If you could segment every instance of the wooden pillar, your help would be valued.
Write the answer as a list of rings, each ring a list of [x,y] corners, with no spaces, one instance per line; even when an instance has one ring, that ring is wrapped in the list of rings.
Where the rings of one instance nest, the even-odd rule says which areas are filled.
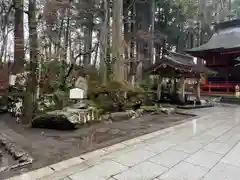
[[[162,87],[162,85],[163,79],[159,74],[158,81],[157,94],[158,101],[162,100],[161,99]]]
[[[199,103],[200,103],[200,78],[197,78],[196,89],[196,102]]]
[[[170,91],[169,91],[171,95],[174,93],[174,87],[175,89],[174,84],[174,79],[171,79],[170,82],[171,82],[170,87]]]
[[[225,83],[228,84],[229,82],[229,67],[227,65],[226,72],[226,76]],[[229,92],[229,87],[227,85],[227,92]]]
[[[176,78],[174,78],[173,87],[173,93],[176,94],[177,92],[177,83]]]
[[[179,81],[180,86],[179,91],[179,99],[181,104],[185,104],[185,77],[183,76],[180,77],[180,83]]]

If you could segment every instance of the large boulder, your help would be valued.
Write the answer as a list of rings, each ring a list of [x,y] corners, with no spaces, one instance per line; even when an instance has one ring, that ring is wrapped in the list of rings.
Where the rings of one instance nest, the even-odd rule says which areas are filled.
[[[76,128],[76,124],[75,121],[70,121],[75,118],[70,115],[70,112],[68,115],[63,113],[54,111],[55,112],[50,113],[34,118],[32,122],[32,127],[35,128],[55,129],[60,130],[72,130]],[[78,117],[74,117],[76,118]]]
[[[49,112],[41,116],[39,116],[33,119],[32,123],[32,127],[35,128],[58,129],[56,130],[71,130],[76,129],[77,125],[84,124],[90,121],[97,121],[98,119],[98,114],[96,109],[90,107],[86,109],[81,109],[74,107],[67,107],[61,110],[57,110]]]

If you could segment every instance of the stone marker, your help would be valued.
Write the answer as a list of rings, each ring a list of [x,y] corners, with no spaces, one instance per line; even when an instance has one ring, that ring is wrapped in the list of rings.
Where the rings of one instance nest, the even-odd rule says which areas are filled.
[[[84,98],[88,97],[87,96],[88,86],[87,81],[84,77],[80,76],[79,76],[76,81],[75,84],[75,88],[78,88],[83,90],[84,92]]]

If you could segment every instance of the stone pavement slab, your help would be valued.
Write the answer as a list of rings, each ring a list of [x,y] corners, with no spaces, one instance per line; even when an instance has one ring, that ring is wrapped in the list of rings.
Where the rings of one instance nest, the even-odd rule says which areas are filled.
[[[169,169],[167,168],[162,166],[148,161],[145,161],[131,168],[124,171],[113,177],[114,179],[119,180],[139,180],[152,179],[159,176],[160,175],[167,170]]]
[[[71,166],[67,167],[69,168],[63,169],[61,171],[57,171],[57,173],[52,173],[49,175],[39,178],[38,180],[58,180],[67,177],[71,175],[79,172],[89,168],[90,166],[85,163],[82,163],[77,165]]]
[[[149,151],[152,152],[157,153],[157,154],[162,152],[176,145],[177,144],[175,144],[170,141],[163,140],[161,141],[160,141],[152,143],[147,144],[145,148],[144,149]]]
[[[189,163],[197,165],[210,169],[223,157],[223,155],[203,150],[199,150],[199,151],[187,158],[185,161]]]
[[[31,172],[24,174],[22,174],[22,175],[10,178],[10,180],[35,180],[40,178],[44,176],[50,175],[54,173],[54,169],[53,171],[50,167],[43,167],[45,168],[41,168]]]
[[[219,154],[226,154],[229,150],[233,148],[234,145],[232,145],[228,143],[223,143],[215,141],[212,142],[208,144],[208,145],[204,147],[204,150],[211,152],[213,152]]]
[[[196,152],[202,148],[204,147],[204,145],[198,141],[196,140],[191,140],[187,141],[175,147],[172,148],[175,150],[180,151],[190,154],[192,154]]]
[[[130,166],[129,167],[133,166],[150,158],[156,155],[155,153],[148,151],[140,149],[124,154],[123,154],[113,159],[113,160],[122,164],[126,166]]]
[[[225,155],[223,159],[222,158],[221,162],[224,163],[235,166],[240,168],[240,143],[238,143],[229,153]]]
[[[202,116],[182,124],[155,132],[139,137],[108,147],[101,149],[64,161],[18,176],[8,179],[9,180],[154,180],[232,180],[237,180],[240,176],[240,114],[236,112],[240,111],[240,107],[236,106],[228,107],[222,107],[218,106],[213,108],[200,110]]]
[[[166,167],[170,168],[177,164],[188,157],[189,155],[189,154],[179,151],[171,150],[171,149],[167,151],[166,151],[155,156],[149,159],[149,161],[162,165]]]
[[[159,179],[162,180],[198,180],[202,178],[208,171],[208,169],[206,168],[191,164],[192,163],[182,162],[175,166],[167,172],[160,176]]]
[[[240,168],[233,166],[222,163],[218,163],[202,180],[238,180],[240,176]]]
[[[119,163],[112,161],[107,161],[92,167],[84,171],[77,173],[74,174],[69,176],[71,180],[104,180],[109,178],[114,175],[123,171],[126,169],[127,169],[127,167]]]

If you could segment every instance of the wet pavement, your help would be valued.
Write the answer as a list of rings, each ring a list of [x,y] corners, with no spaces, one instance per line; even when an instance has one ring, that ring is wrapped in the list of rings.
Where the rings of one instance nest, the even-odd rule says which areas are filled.
[[[191,121],[165,129],[161,130],[120,143],[114,145],[107,148],[100,149],[87,154],[54,164],[23,175],[12,178],[10,180],[95,180],[188,180],[238,180],[240,176],[240,107],[234,106],[223,106],[213,108],[197,110],[191,110],[196,113],[201,117],[196,118]]]

